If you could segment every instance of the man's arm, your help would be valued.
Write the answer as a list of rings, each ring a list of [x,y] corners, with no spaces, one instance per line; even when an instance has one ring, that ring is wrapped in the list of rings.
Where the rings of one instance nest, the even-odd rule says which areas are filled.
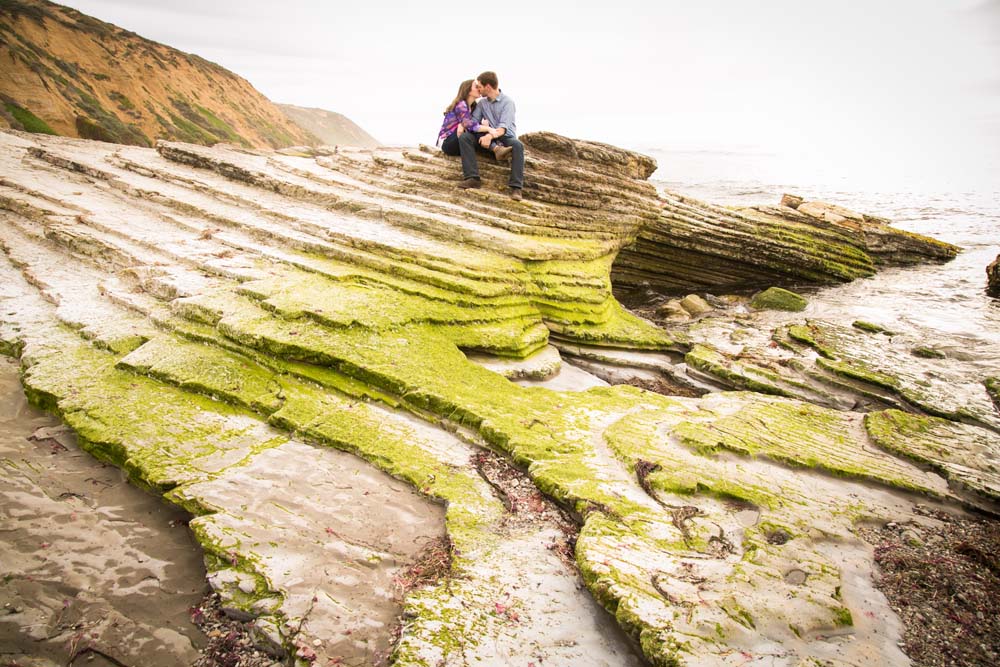
[[[504,117],[510,104],[505,104],[499,107],[499,116],[496,128],[484,128],[486,133],[480,138],[479,142],[482,147],[488,149],[494,139],[504,136],[508,132],[507,128],[503,126]],[[511,121],[512,123],[513,111],[510,112]]]

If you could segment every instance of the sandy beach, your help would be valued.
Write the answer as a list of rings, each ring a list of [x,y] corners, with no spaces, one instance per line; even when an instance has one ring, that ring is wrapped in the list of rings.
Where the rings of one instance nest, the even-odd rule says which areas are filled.
[[[193,663],[206,639],[189,619],[189,608],[199,603],[207,589],[202,553],[187,529],[187,514],[128,484],[119,468],[103,464],[78,448],[75,436],[55,418],[28,405],[19,382],[16,362],[0,357],[0,516],[2,579],[0,583],[0,646],[4,647],[3,663],[31,667],[73,664],[138,664],[163,667]]]

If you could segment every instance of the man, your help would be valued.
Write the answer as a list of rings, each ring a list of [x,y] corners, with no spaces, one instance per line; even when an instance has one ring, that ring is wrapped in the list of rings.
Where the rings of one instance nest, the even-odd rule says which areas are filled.
[[[463,189],[480,188],[481,184],[476,157],[477,148],[492,151],[498,160],[511,158],[511,169],[509,182],[511,199],[521,201],[522,195],[524,168],[524,146],[516,137],[515,110],[515,103],[509,96],[502,93],[499,88],[497,75],[491,71],[485,71],[476,78],[485,97],[480,100],[472,114],[473,119],[481,124],[484,118],[489,123],[486,132],[463,132],[459,138],[464,181],[458,186]]]

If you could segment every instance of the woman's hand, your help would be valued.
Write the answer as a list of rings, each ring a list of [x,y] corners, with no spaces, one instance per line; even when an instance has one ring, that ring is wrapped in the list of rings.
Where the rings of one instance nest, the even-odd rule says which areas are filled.
[[[458,137],[459,136],[461,136],[465,131],[465,127],[461,124],[459,124],[456,129]]]
[[[489,119],[483,118],[480,122],[479,120],[479,125],[483,128],[490,128],[490,124],[488,120]]]

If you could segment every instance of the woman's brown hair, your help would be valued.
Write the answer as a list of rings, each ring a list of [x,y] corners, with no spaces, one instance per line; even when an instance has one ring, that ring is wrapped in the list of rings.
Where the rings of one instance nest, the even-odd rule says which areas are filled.
[[[444,109],[444,114],[451,112],[459,102],[467,99],[475,81],[474,79],[469,79],[461,83],[456,96],[450,104]],[[475,108],[476,102],[474,101],[470,107],[470,111]]]

